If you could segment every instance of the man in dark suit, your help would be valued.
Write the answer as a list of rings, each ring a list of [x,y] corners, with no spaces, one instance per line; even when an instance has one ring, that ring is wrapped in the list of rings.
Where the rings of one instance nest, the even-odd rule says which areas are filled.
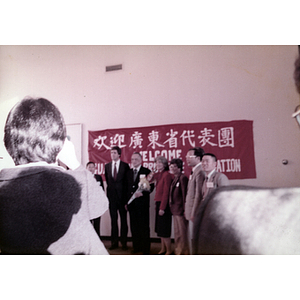
[[[102,179],[101,175],[95,174],[95,163],[91,161],[89,161],[86,166],[86,169],[92,173],[95,179],[99,184],[102,188],[104,190],[103,180]],[[93,225],[93,226],[99,237],[100,239],[100,225],[101,217],[98,217],[98,218],[91,220],[91,222]]]
[[[142,158],[140,153],[136,152],[132,154],[131,160],[132,168],[127,173],[127,202],[135,192],[135,199],[127,206],[130,216],[130,226],[132,235],[133,249],[133,254],[136,254],[140,252],[143,254],[150,254],[150,234],[149,219],[150,193],[154,190],[154,186],[152,183],[150,191],[137,192],[138,186],[140,179],[146,177],[151,171],[141,165],[142,163]]]
[[[119,234],[118,223],[118,212],[119,212],[121,223],[121,236],[120,238],[123,250],[127,250],[127,235],[128,231],[127,218],[127,212],[125,208],[126,202],[126,174],[129,169],[129,165],[126,163],[120,160],[121,153],[121,149],[117,146],[113,146],[111,149],[111,155],[112,161],[105,165],[105,177],[107,184],[107,196],[109,200],[109,208],[111,219],[111,247],[108,249],[112,250],[118,248],[118,238]]]

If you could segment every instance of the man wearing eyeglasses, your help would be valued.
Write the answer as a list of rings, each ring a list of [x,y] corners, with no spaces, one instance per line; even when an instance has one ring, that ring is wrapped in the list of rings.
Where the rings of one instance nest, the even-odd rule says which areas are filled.
[[[202,199],[202,185],[205,178],[205,174],[201,166],[201,161],[204,154],[204,150],[200,147],[196,147],[191,149],[187,152],[186,161],[188,166],[192,167],[192,172],[189,179],[187,190],[186,200],[185,207],[185,217],[189,222],[189,234],[190,250],[192,250],[192,243],[193,221],[194,215],[196,207],[199,205]]]

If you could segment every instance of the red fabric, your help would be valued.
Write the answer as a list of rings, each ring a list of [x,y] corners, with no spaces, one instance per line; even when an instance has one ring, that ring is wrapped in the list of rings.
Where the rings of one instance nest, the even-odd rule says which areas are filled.
[[[256,178],[256,173],[254,153],[253,128],[253,121],[245,120],[235,120],[237,121],[221,122],[192,123],[130,128],[110,129],[98,131],[89,131],[89,141],[88,148],[90,160],[96,162],[96,174],[104,174],[104,165],[111,160],[110,154],[110,150],[113,145],[119,146],[122,151],[122,160],[130,164],[132,152],[141,152],[143,159],[143,166],[153,170],[154,158],[159,155],[165,156],[169,161],[174,158],[181,158],[185,164],[185,157],[189,149],[195,147],[201,147],[206,152],[214,153],[218,159],[217,171],[224,173],[230,179],[237,179]],[[188,177],[191,172],[191,168],[184,164],[184,172]]]
[[[169,200],[170,187],[172,183],[173,179],[173,175],[170,174],[169,171],[164,171],[154,174],[153,179],[156,180],[156,189],[154,201],[159,201],[161,202],[160,207],[161,210],[165,210],[167,206],[167,204]]]

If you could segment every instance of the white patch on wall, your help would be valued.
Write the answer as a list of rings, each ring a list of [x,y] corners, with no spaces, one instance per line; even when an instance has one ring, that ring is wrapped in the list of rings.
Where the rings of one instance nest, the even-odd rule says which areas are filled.
[[[67,135],[68,140],[70,140],[74,145],[77,159],[82,165],[82,124],[68,124],[70,125],[66,125]]]

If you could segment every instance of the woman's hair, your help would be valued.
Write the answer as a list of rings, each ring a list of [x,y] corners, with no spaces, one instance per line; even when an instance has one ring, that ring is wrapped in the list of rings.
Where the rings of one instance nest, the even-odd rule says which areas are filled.
[[[175,158],[171,160],[170,165],[175,164],[182,172],[183,166],[183,162],[182,160],[178,158]]]
[[[164,166],[164,170],[169,170],[168,160],[163,156],[158,156],[155,158],[155,162],[160,161]]]
[[[16,165],[26,164],[32,162],[44,161],[48,163],[54,163],[58,154],[62,149],[66,136],[66,129],[63,117],[56,106],[46,99],[42,98],[35,99],[31,98],[25,98],[11,109],[6,121],[4,133],[4,143],[8,152],[13,159]]]

